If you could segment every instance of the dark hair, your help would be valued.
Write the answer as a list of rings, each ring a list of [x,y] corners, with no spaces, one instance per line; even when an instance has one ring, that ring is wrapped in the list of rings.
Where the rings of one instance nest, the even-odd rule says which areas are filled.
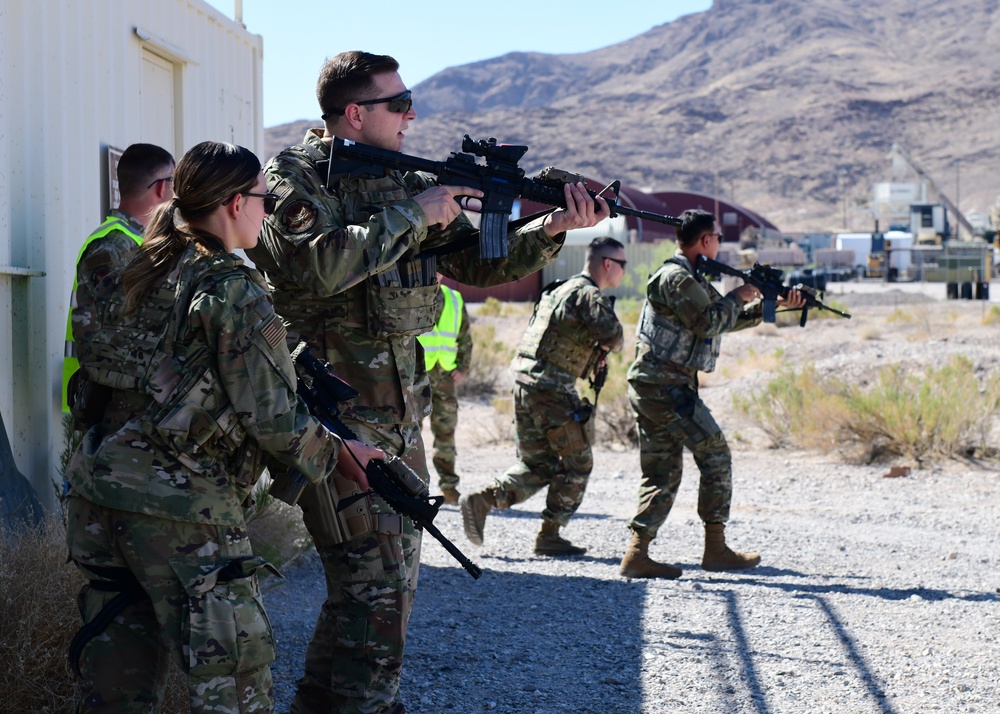
[[[347,51],[327,60],[322,66],[317,84],[316,94],[323,117],[340,114],[348,104],[362,100],[376,98],[372,96],[375,89],[373,75],[396,72],[400,66],[395,59],[386,55],[377,55],[360,51]]]
[[[194,146],[182,157],[175,170],[173,183],[174,197],[172,201],[161,204],[155,209],[146,232],[146,238],[136,257],[125,269],[122,279],[127,312],[132,312],[142,299],[171,269],[177,258],[195,237],[188,223],[205,218],[225,201],[238,193],[251,192],[259,179],[261,165],[255,154],[246,148],[227,143],[207,141]]]
[[[696,243],[705,230],[711,231],[714,227],[716,219],[713,214],[701,209],[689,209],[680,214],[682,225],[677,231],[678,242],[681,247],[686,248]]]
[[[150,183],[159,178],[164,178],[164,174],[169,172],[174,166],[174,158],[167,150],[155,145],[143,143],[131,144],[122,154],[117,165],[117,173],[120,195],[125,196],[131,196],[138,195],[147,188]]]
[[[624,248],[624,246],[621,242],[610,236],[600,236],[593,239],[587,247],[585,255],[585,261],[588,266],[593,264],[597,260],[601,260],[606,257],[611,253]]]

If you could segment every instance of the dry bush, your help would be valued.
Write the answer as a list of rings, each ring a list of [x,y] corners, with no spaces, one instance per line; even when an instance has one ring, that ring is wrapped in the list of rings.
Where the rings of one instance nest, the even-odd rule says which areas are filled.
[[[513,356],[513,348],[497,338],[494,325],[471,325],[473,344],[472,357],[469,369],[461,385],[462,396],[491,396],[495,394],[499,383]]]
[[[597,443],[613,442],[629,447],[637,447],[636,416],[627,395],[628,384],[626,377],[627,371],[634,355],[634,336],[629,344],[628,336],[630,332],[626,330],[626,346],[621,352],[608,354],[608,375],[598,400],[595,426]],[[593,402],[595,397],[586,382],[579,382],[585,387],[579,391]]]
[[[988,310],[986,310],[981,319],[981,324],[986,325],[994,325],[1000,323],[1000,307],[995,305],[991,305]]]
[[[78,697],[79,682],[69,665],[67,654],[70,643],[81,623],[75,599],[84,581],[74,564],[66,563],[65,527],[57,517],[50,516],[36,529],[27,528],[19,532],[0,529],[0,671],[5,672],[4,710],[8,712],[71,712]]]
[[[854,460],[871,462],[890,457],[908,457],[920,461],[941,457],[965,456],[986,451],[986,440],[994,416],[1000,408],[1000,375],[990,374],[978,376],[971,362],[962,356],[939,368],[928,368],[918,374],[908,372],[898,365],[883,368],[872,386],[866,389],[829,377],[819,377],[811,365],[800,371],[785,369],[760,393],[745,397],[734,397],[734,406],[745,414],[753,416],[768,435],[775,446],[791,445],[828,451],[838,449]]]
[[[501,397],[496,397],[491,400],[492,411],[490,419],[485,419],[477,423],[477,445],[504,444],[516,442],[516,431],[512,398],[508,395]]]
[[[85,580],[74,564],[65,562],[67,552],[65,526],[58,517],[51,515],[36,529],[25,529],[16,533],[0,528],[0,671],[4,672],[5,689],[3,711],[11,714],[73,711],[80,694],[80,681],[70,667],[68,659],[69,644],[81,625],[76,599]],[[166,699],[161,711],[170,714],[188,711],[186,677],[172,664]]]
[[[873,325],[864,325],[858,333],[860,339],[868,341],[877,340],[881,339],[881,334],[877,327]]]
[[[749,348],[746,353],[731,356],[727,359],[724,355],[720,360],[725,362],[716,372],[699,374],[699,382],[702,387],[713,383],[716,374],[725,379],[737,379],[744,376],[764,371],[775,371],[780,367],[784,352],[784,348],[778,348],[769,353],[759,353],[753,348]]]

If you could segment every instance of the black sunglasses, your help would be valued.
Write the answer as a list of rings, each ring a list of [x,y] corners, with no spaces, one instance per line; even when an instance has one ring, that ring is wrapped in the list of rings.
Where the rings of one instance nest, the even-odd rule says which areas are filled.
[[[412,95],[411,90],[407,90],[399,94],[389,97],[351,102],[360,106],[371,105],[386,103],[388,112],[403,114],[411,110],[412,104]],[[335,108],[329,112],[322,115],[321,118],[325,119],[332,115],[343,115],[347,109]]]
[[[263,200],[263,207],[266,215],[274,214],[279,197],[277,194],[269,192],[267,193],[241,192],[223,201],[222,205],[227,205],[238,195],[254,197],[261,197]]]
[[[613,258],[611,257],[605,256],[606,259],[618,264],[624,271],[627,264],[627,260]]]
[[[164,177],[162,178],[158,178],[153,181],[147,185],[147,189],[151,188],[157,183],[162,181],[165,182],[172,182],[173,177]]]

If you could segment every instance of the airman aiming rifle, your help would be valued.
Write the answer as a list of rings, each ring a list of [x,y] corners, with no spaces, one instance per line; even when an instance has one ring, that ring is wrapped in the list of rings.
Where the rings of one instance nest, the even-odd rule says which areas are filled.
[[[744,279],[745,283],[753,285],[761,292],[762,298],[763,322],[772,323],[776,321],[777,297],[786,297],[791,288],[783,284],[783,271],[757,262],[750,270],[743,271],[699,254],[696,267],[701,272],[714,275],[726,274]],[[805,301],[799,325],[805,327],[809,308],[829,311],[844,318],[850,319],[851,315],[822,303],[817,297],[814,289],[803,286],[797,286]]]
[[[564,183],[585,183],[584,176],[551,167],[544,168],[536,178],[526,178],[524,170],[516,165],[528,150],[527,146],[498,144],[495,138],[475,141],[467,133],[463,140],[461,152],[455,152],[445,161],[434,161],[334,137],[331,147],[331,156],[343,162],[331,160],[329,164],[328,186],[332,177],[342,170],[346,161],[360,165],[374,165],[402,171],[419,171],[434,175],[440,185],[467,186],[483,191],[480,227],[480,255],[483,260],[506,257],[508,253],[507,238],[508,220],[516,199],[521,198],[545,205],[565,208]],[[615,180],[600,192],[588,191],[593,196],[602,195],[608,203],[611,216],[624,215],[679,227],[681,219],[622,206],[619,200],[620,181]],[[485,158],[485,164],[479,163],[477,157]]]

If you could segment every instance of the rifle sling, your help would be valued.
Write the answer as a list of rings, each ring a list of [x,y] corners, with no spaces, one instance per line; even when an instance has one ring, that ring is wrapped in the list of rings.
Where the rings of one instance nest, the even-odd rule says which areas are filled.
[[[106,603],[94,618],[80,628],[71,641],[68,652],[69,661],[77,676],[83,677],[78,664],[85,646],[93,639],[105,631],[109,624],[125,609],[131,605],[150,597],[133,573],[126,568],[86,565],[86,569],[108,580],[89,580],[88,585],[91,589],[103,592],[118,592],[116,596]]]

